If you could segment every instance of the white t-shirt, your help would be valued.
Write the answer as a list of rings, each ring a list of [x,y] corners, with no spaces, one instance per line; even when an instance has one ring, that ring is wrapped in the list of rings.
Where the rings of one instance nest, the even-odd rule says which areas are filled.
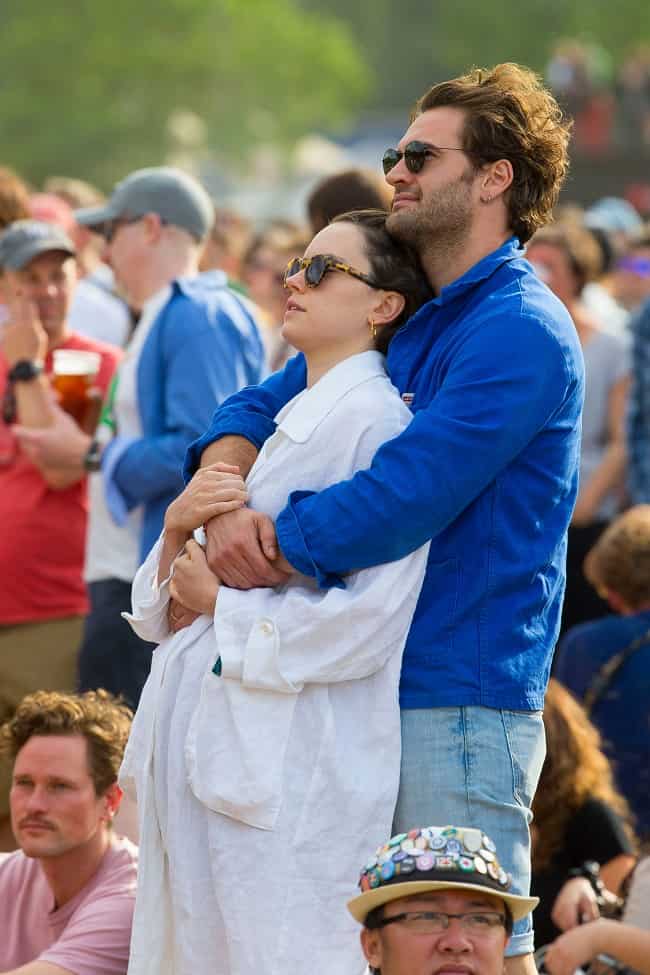
[[[123,348],[127,343],[131,329],[131,317],[126,303],[111,293],[112,283],[112,273],[110,268],[100,265],[95,272],[79,281],[75,293],[69,315],[70,328],[77,333]]]
[[[86,552],[85,579],[87,583],[115,578],[131,583],[139,566],[143,511],[140,506],[130,511],[125,525],[117,525],[111,515],[106,502],[103,476],[101,471],[89,477],[89,492],[90,506]],[[119,435],[139,439],[143,436],[138,400],[137,375],[139,361],[143,346],[156,319],[171,296],[171,286],[166,286],[150,298],[144,305],[140,319],[131,338],[117,372],[116,387],[112,413]],[[107,442],[113,434],[111,427],[101,423],[96,436],[100,441]]]

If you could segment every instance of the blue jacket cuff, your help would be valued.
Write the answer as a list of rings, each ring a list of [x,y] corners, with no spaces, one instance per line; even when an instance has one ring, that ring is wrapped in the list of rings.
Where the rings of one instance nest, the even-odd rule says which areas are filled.
[[[138,438],[117,436],[107,444],[102,455],[102,476],[106,501],[111,516],[117,525],[121,526],[125,524],[130,510],[129,504],[115,480],[115,472],[120,460],[126,451]]]
[[[295,491],[290,494],[287,505],[280,513],[276,521],[276,532],[278,543],[285,558],[300,572],[304,575],[315,578],[321,589],[337,588],[346,589],[345,583],[341,577],[335,574],[323,572],[312,558],[302,531],[298,517],[297,506],[300,501],[315,494],[313,491]]]
[[[189,445],[185,457],[183,469],[183,477],[186,484],[199,468],[203,451],[215,441],[227,435],[234,435],[241,436],[248,440],[259,450],[267,439],[275,432],[276,425],[273,420],[258,413],[254,414],[231,410],[224,408],[222,417],[217,414],[208,430],[198,439]]]

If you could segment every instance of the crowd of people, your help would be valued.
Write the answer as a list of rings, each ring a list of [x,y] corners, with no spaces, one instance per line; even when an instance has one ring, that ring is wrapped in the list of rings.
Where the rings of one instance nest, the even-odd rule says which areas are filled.
[[[107,197],[80,179],[53,178],[36,191],[9,169],[0,169],[0,554],[0,944],[0,972],[10,975],[238,975],[327,972],[432,975],[443,972],[569,975],[602,955],[649,975],[650,708],[650,228],[626,201],[607,197],[585,210],[558,200],[568,166],[570,124],[550,91],[529,70],[508,63],[435,85],[419,99],[402,140],[383,155],[384,180],[358,169],[327,176],[309,197],[304,226],[281,220],[262,227],[214,203],[196,178],[166,165],[127,173]]]

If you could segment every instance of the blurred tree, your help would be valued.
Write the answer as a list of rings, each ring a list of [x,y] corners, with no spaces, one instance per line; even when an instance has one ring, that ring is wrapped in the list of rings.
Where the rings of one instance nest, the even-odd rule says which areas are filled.
[[[337,121],[356,109],[369,89],[370,73],[346,26],[329,16],[296,8],[295,0],[70,0],[55,5],[47,0],[2,0],[2,54],[0,58],[0,159],[36,182],[51,173],[82,175],[108,188],[114,179],[137,166],[159,164],[174,145],[180,128],[188,131],[187,119],[199,117],[198,134],[205,128],[207,148],[225,154],[241,154],[256,140],[287,141],[311,128]]]
[[[350,24],[375,73],[377,81],[368,107],[384,110],[405,109],[432,84],[475,65],[484,66],[507,60],[519,61],[543,73],[554,43],[562,37],[572,37],[600,44],[620,63],[628,49],[645,38],[650,41],[650,4],[632,0],[572,0],[520,0],[515,4],[490,4],[480,0],[456,0],[448,5],[427,0],[361,0],[328,0],[328,11]],[[301,6],[310,13],[321,8],[321,0],[300,0]]]

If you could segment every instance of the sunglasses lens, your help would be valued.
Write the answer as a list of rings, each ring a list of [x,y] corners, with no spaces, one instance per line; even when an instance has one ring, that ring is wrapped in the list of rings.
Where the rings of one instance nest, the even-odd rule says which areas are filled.
[[[427,151],[425,147],[417,143],[411,143],[406,148],[404,155],[406,165],[408,170],[412,173],[418,173],[423,169],[427,156]]]
[[[326,259],[321,255],[317,255],[311,259],[310,262],[306,268],[305,273],[305,279],[307,284],[312,287],[319,285],[323,278],[327,268]]]
[[[395,149],[387,149],[384,154],[382,159],[382,163],[384,174],[387,174],[398,164],[402,157],[402,153]]]
[[[300,259],[294,258],[288,263],[283,279],[283,283],[286,288],[287,279],[293,276],[298,273],[301,269],[301,264]]]

